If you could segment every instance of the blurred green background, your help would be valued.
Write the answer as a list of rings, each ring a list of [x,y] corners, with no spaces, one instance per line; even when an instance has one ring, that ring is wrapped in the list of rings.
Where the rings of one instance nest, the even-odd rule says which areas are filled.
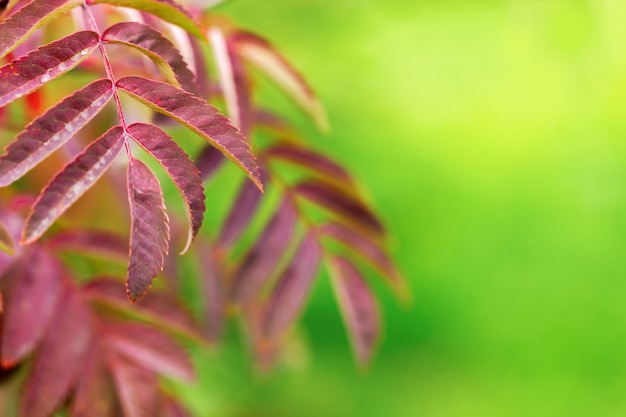
[[[217,8],[244,27],[267,36],[304,73],[325,104],[334,130],[329,136],[319,135],[303,117],[278,100],[276,106],[296,119],[300,130],[321,148],[345,162],[362,181],[393,233],[396,259],[410,281],[414,297],[412,308],[400,308],[384,286],[379,287],[385,318],[385,338],[371,367],[363,373],[355,367],[328,281],[319,282],[299,330],[308,347],[290,346],[294,364],[265,378],[256,376],[239,351],[226,350],[203,362],[200,386],[187,392],[188,401],[207,415],[237,416],[484,417],[626,416],[626,31],[626,2],[606,0],[583,1],[305,0],[232,0]]]

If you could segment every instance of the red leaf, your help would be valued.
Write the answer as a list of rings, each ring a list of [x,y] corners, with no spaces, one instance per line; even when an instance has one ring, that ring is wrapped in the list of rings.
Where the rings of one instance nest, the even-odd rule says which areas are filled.
[[[101,177],[122,149],[124,142],[124,135],[123,130],[120,126],[116,126],[92,143],[49,182],[40,195],[31,210],[22,234],[22,244],[31,243],[43,234],[58,217],[62,214]]]
[[[354,194],[348,194],[343,190],[325,182],[309,180],[298,183],[294,190],[301,196],[343,218],[348,221],[365,229],[379,236],[385,236],[384,226],[372,211]]]
[[[150,107],[177,120],[209,142],[242,169],[262,191],[263,187],[260,178],[258,166],[248,144],[238,130],[228,123],[228,119],[223,116],[213,107],[201,99],[172,85],[134,76],[120,79],[116,84],[119,88]]]
[[[107,342],[110,347],[128,359],[141,366],[164,376],[168,376],[191,382],[195,379],[194,370],[186,351],[167,335],[154,328],[143,325],[127,323],[129,324],[114,324],[107,335]]]
[[[126,261],[128,256],[128,244],[120,235],[105,231],[93,230],[82,230],[78,229],[60,233],[53,236],[48,242],[48,246],[53,250],[57,250],[77,252],[84,254],[91,254],[107,258]]]
[[[331,259],[333,267],[333,283],[341,309],[352,343],[353,348],[360,364],[365,365],[370,359],[380,335],[380,323],[378,307],[375,299],[366,283],[359,272],[349,260],[341,257],[335,257]]]
[[[186,410],[172,398],[166,397],[163,402],[165,403],[162,407],[163,412],[162,417],[192,417],[187,410]]]
[[[218,246],[223,247],[228,247],[234,243],[245,229],[251,220],[259,205],[262,195],[256,186],[250,181],[245,180],[241,187],[238,194],[226,219],[223,224],[218,241]]]
[[[0,106],[3,106],[39,88],[44,84],[70,70],[88,56],[97,47],[99,38],[95,32],[85,31],[72,34],[64,38],[46,45],[11,63],[0,68]]]
[[[303,78],[282,55],[278,53],[268,41],[258,36],[248,32],[237,32],[231,38],[239,55],[256,67],[286,92],[290,98],[312,117],[319,129],[323,131],[328,130],[328,122],[323,108],[310,87]]]
[[[306,235],[289,265],[280,278],[272,292],[271,298],[268,303],[263,327],[265,336],[271,339],[278,337],[286,331],[295,320],[302,309],[317,271],[321,257],[321,248],[313,235]]]
[[[49,417],[62,403],[84,366],[92,336],[90,312],[78,295],[72,291],[67,291],[50,325],[33,364],[25,386],[20,405],[20,416],[37,417]]]
[[[130,136],[160,163],[172,179],[182,196],[186,204],[187,213],[190,224],[187,242],[181,253],[185,253],[196,236],[202,224],[205,207],[205,198],[203,185],[198,170],[185,152],[177,145],[175,141],[160,129],[154,126],[141,123],[137,123],[128,127],[127,131]]]
[[[180,85],[185,90],[198,96],[200,95],[195,79],[195,75],[191,72],[183,58],[172,42],[166,38],[160,33],[148,26],[140,23],[130,22],[121,22],[107,29],[102,35],[102,39],[107,42],[124,44],[136,48],[153,60],[157,66],[163,73],[170,82]]]
[[[83,369],[77,383],[71,409],[71,417],[109,417],[122,414],[114,414],[118,405],[115,399],[112,377],[107,370],[103,350],[98,343],[93,343],[90,349],[89,357],[86,361]]]
[[[253,246],[242,261],[233,279],[232,298],[241,303],[245,303],[257,294],[264,284],[268,281],[290,243],[297,215],[296,211],[289,202],[284,201],[278,209]]]
[[[0,57],[4,56],[11,51],[37,29],[41,27],[57,17],[67,12],[71,9],[84,3],[84,0],[34,0],[16,12],[0,24]]]
[[[158,379],[154,372],[117,357],[110,358],[110,368],[113,375],[115,386],[125,417],[153,417],[157,415],[158,407]]]
[[[12,366],[29,354],[38,342],[43,334],[54,314],[61,291],[61,269],[57,261],[47,253],[39,249],[33,249],[25,254],[7,278],[8,284],[5,292],[4,319],[2,341],[2,366],[6,368]]]
[[[69,140],[80,129],[100,111],[113,95],[112,82],[103,79],[92,83],[63,100],[27,126],[7,148],[6,153],[0,157],[0,186],[6,186],[20,178],[41,161]]]
[[[131,158],[128,169],[128,193],[131,210],[130,256],[128,268],[127,283],[127,293],[132,303],[146,293],[151,285],[152,279],[156,277],[163,267],[164,257],[168,250],[169,232],[168,219],[159,182],[153,172],[142,162]]]

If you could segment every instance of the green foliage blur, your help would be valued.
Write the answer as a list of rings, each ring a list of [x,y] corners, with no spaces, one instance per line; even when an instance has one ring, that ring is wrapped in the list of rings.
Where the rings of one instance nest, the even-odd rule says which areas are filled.
[[[266,378],[256,375],[250,363],[241,363],[242,349],[224,349],[202,362],[200,385],[184,394],[200,415],[331,417],[531,417],[626,416],[626,53],[626,2],[605,0],[584,1],[320,0],[231,1],[217,8],[238,23],[267,37],[302,70],[325,104],[333,128],[330,136],[320,135],[279,93],[269,90],[261,96],[275,108],[295,119],[299,128],[317,146],[343,161],[361,180],[394,236],[395,256],[412,286],[413,306],[400,307],[384,285],[374,285],[382,298],[386,336],[371,367],[363,372],[355,366],[328,280],[321,278],[299,329],[300,339],[287,349],[287,363]]]

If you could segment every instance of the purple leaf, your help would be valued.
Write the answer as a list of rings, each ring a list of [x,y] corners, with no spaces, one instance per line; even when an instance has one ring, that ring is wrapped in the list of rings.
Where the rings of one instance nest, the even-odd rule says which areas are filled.
[[[310,87],[303,78],[282,55],[278,53],[268,41],[248,32],[237,32],[231,38],[236,52],[250,63],[256,67],[275,83],[284,90],[292,100],[310,115],[320,130],[328,131],[328,122],[323,108]]]
[[[209,244],[203,244],[201,242],[197,251],[199,259],[200,272],[203,284],[204,298],[206,305],[204,313],[204,322],[207,336],[209,341],[216,342],[220,339],[223,330],[224,324],[226,304],[226,294],[223,281],[224,279],[224,274],[217,254]]]
[[[238,194],[226,219],[223,224],[220,235],[218,239],[218,246],[225,248],[233,244],[245,229],[251,220],[259,205],[262,195],[256,186],[250,181],[245,180],[241,187]]]
[[[0,57],[4,56],[11,51],[22,42],[37,29],[43,26],[55,18],[84,3],[84,0],[34,0],[16,12],[0,24]]]
[[[337,187],[326,182],[311,180],[306,180],[296,185],[295,190],[299,195],[341,217],[353,224],[373,233],[378,236],[385,236],[384,226],[372,211],[353,193],[349,194],[345,191]]]
[[[296,211],[288,201],[283,201],[281,205],[245,257],[241,262],[239,268],[235,274],[233,280],[232,295],[235,301],[245,303],[255,296],[269,279],[290,243],[297,215]]]
[[[350,337],[358,362],[362,365],[366,365],[369,361],[380,335],[380,323],[378,307],[374,296],[359,272],[351,262],[345,258],[334,256],[331,260],[333,267],[333,284]]]
[[[95,32],[85,31],[72,34],[64,38],[46,45],[11,63],[0,68],[0,107],[5,105],[39,88],[44,84],[70,70],[88,56],[97,47],[99,38]]]
[[[92,83],[63,100],[27,126],[7,148],[6,153],[0,157],[0,186],[6,186],[20,178],[41,161],[69,140],[80,129],[100,111],[113,95],[113,87],[111,81],[103,79]]]
[[[93,336],[91,329],[91,317],[88,309],[77,294],[70,290],[66,292],[50,325],[32,366],[20,403],[20,416],[37,417],[49,417],[55,409],[60,406],[83,368],[87,357],[90,341]]]
[[[112,378],[106,367],[103,349],[95,342],[90,348],[90,353],[76,385],[76,389],[72,403],[71,412],[71,417],[109,417],[122,414],[115,414],[117,404],[115,400],[113,383]]]
[[[130,257],[128,266],[127,285],[127,292],[129,299],[133,302],[146,293],[154,279],[163,268],[165,254],[168,250],[169,232],[168,219],[159,182],[153,172],[142,162],[136,159],[130,159],[128,170],[128,193],[131,211]]]
[[[272,292],[270,299],[268,303],[263,325],[264,335],[271,340],[279,337],[287,330],[295,320],[302,309],[308,295],[319,265],[321,257],[321,248],[313,235],[306,235],[289,265],[280,278]]]
[[[201,99],[172,85],[135,76],[119,79],[116,84],[119,88],[155,110],[163,113],[177,120],[199,135],[217,148],[243,170],[262,191],[263,187],[260,178],[258,166],[247,142],[238,130],[228,123],[228,119],[223,116],[213,107]]]
[[[204,35],[203,31],[184,8],[180,6],[174,0],[93,0],[92,4],[100,4],[104,3],[122,7],[128,7],[153,14],[166,21],[181,27],[200,39],[204,39]]]
[[[77,252],[84,254],[91,254],[111,259],[126,261],[128,256],[128,244],[120,235],[106,231],[92,230],[82,230],[78,229],[60,233],[55,235],[48,240],[48,246],[53,250],[59,250]]]
[[[50,181],[41,193],[31,210],[22,234],[22,244],[31,243],[43,234],[58,217],[62,214],[101,177],[122,149],[124,142],[124,133],[120,125],[112,128],[91,144]]]
[[[174,377],[189,382],[194,380],[194,370],[186,351],[167,335],[154,328],[139,324],[130,323],[126,324],[117,324],[111,327],[107,337],[108,346],[123,356],[137,364],[160,375]]]
[[[153,417],[157,415],[158,407],[158,379],[154,372],[115,356],[111,355],[110,366],[119,400],[121,404],[125,417]]]
[[[322,154],[293,143],[283,142],[267,148],[264,152],[270,159],[284,161],[309,170],[316,174],[320,174],[330,179],[334,182],[339,182],[344,183],[350,187],[354,187],[352,179],[349,173],[341,166],[329,158]]]
[[[141,123],[137,123],[128,127],[127,131],[129,135],[161,164],[173,181],[181,194],[186,205],[188,219],[190,224],[187,241],[182,253],[186,252],[197,234],[202,224],[205,208],[205,200],[204,189],[196,167],[186,153],[177,145],[175,141],[160,129],[154,126]]]
[[[200,172],[200,178],[204,181],[208,180],[217,170],[221,165],[225,158],[221,152],[216,148],[210,145],[206,145],[202,150],[196,160],[195,164]]]
[[[8,284],[5,291],[5,305],[2,344],[2,366],[6,368],[12,366],[30,353],[43,334],[54,314],[61,291],[61,273],[60,266],[56,260],[47,253],[39,249],[32,249],[18,263],[7,278]]]
[[[160,33],[148,26],[140,23],[130,22],[121,22],[107,29],[102,36],[103,40],[110,43],[118,43],[130,46],[136,48],[153,60],[159,69],[170,82],[180,85],[184,89],[189,92],[196,95],[201,95],[195,81],[195,75],[191,72],[183,58],[172,42],[166,38]]]

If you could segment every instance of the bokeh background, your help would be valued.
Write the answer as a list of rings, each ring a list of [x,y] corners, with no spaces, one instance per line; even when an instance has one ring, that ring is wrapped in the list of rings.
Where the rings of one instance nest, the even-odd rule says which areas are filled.
[[[381,296],[385,318],[385,338],[370,368],[361,372],[354,363],[328,281],[320,280],[298,331],[303,344],[291,346],[292,365],[263,378],[254,372],[239,348],[226,349],[201,362],[200,385],[184,392],[188,403],[207,416],[392,417],[527,417],[626,416],[626,79],[626,2],[611,0],[576,1],[522,0],[297,0],[231,0],[216,9],[244,27],[267,36],[301,70],[325,103],[332,125],[331,135],[321,135],[278,94],[267,93],[275,107],[296,120],[298,127],[316,146],[343,161],[363,181],[394,236],[395,256],[413,288],[413,306],[402,308],[383,286],[376,288]]]

